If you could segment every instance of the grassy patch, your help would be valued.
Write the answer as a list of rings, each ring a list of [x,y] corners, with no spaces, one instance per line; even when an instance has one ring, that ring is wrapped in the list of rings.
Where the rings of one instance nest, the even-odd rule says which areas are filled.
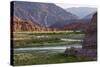
[[[50,31],[51,32],[13,32],[14,36],[16,34],[23,34],[36,35],[53,35],[57,34],[55,35],[62,34],[64,35],[65,33],[66,35],[71,34],[85,34],[82,32],[76,32],[70,31],[72,32],[68,31],[70,32],[66,31],[68,32],[64,31],[60,31],[56,32],[58,31],[54,32]]]
[[[87,57],[81,57],[72,55],[68,56],[65,56],[65,55],[61,53],[49,54],[33,53],[17,53],[19,54],[14,54],[14,65],[18,65],[16,66],[21,65],[29,65],[42,64],[50,64],[59,63],[63,63],[76,62],[87,61],[91,61],[94,59]]]
[[[15,48],[23,47],[27,47],[42,46],[50,46],[63,45],[78,44],[82,43],[81,42],[75,41],[76,42],[68,41],[62,41],[61,38],[70,39],[80,39],[78,40],[83,39],[84,35],[83,33],[79,32],[47,32],[43,33],[45,32],[39,33],[41,32],[37,33],[28,32],[30,33],[23,32],[19,32],[21,33],[14,33],[13,44]],[[16,36],[16,34],[26,34],[30,36]]]
[[[66,42],[60,42],[48,43],[49,42],[41,43],[36,43],[28,44],[24,43],[26,44],[22,43],[23,44],[19,43],[20,44],[16,43],[18,44],[14,44],[14,48],[22,48],[35,47],[48,46],[60,46],[67,45],[76,44],[80,44],[82,43],[78,41],[72,42],[68,42],[70,41]]]

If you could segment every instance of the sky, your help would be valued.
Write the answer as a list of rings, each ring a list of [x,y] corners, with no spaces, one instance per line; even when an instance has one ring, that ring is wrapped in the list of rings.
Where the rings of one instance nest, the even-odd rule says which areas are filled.
[[[60,7],[65,9],[73,7],[97,7],[93,5],[84,5],[80,4],[82,5],[78,4],[68,4],[60,3],[56,3],[57,6],[61,6]]]

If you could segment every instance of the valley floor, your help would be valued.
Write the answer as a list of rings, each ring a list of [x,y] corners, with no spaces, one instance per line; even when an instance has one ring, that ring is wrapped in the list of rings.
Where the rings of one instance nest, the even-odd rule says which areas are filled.
[[[47,53],[40,50],[40,52],[37,51],[39,51],[38,48],[40,47],[42,50],[42,47],[50,47],[59,46],[68,46],[77,44],[81,45],[82,41],[84,37],[84,33],[78,32],[55,32],[35,33],[31,32],[33,33],[29,32],[30,33],[21,32],[23,33],[19,32],[21,33],[13,33],[14,37],[13,35],[14,38],[12,38],[13,42],[13,46],[15,50],[14,51],[13,60],[14,58],[14,65],[16,66],[23,65],[27,65],[42,64],[62,63],[73,62],[89,61],[94,61],[94,59],[87,57],[81,56],[69,55],[65,55],[64,53],[65,49],[68,47],[65,48],[65,47],[64,48],[63,52],[60,52],[56,50],[53,51],[53,47],[51,51],[53,52],[51,53],[52,52],[47,52]],[[27,48],[26,51],[23,51],[21,53],[21,50],[18,50],[18,52],[15,51],[18,49],[22,49],[24,50],[24,48]],[[32,50],[29,50],[27,51],[28,48],[32,48]],[[50,50],[46,48],[48,50],[44,50],[46,51]],[[56,49],[58,47],[54,48]]]

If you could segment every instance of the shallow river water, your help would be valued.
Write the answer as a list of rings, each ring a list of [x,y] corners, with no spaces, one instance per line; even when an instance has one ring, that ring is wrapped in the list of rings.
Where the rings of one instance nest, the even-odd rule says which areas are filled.
[[[30,52],[43,53],[49,53],[47,52],[52,53],[60,53],[64,52],[66,48],[69,49],[72,47],[77,48],[82,48],[82,46],[77,44],[73,44],[75,45],[71,45],[59,46],[49,46],[41,47],[37,47],[23,48],[16,48],[15,47],[14,52]]]

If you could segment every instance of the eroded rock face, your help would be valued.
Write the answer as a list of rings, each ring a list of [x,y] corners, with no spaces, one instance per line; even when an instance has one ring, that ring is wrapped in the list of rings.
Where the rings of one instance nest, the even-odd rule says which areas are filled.
[[[83,44],[83,49],[93,48],[97,48],[97,14],[96,12],[93,16],[93,17],[89,25],[90,26],[86,26],[88,27],[85,29],[85,36],[82,46]]]
[[[29,20],[30,21],[23,20],[17,17],[12,17],[13,23],[12,21],[12,26],[13,32],[18,32],[27,31],[31,31],[31,32],[35,31],[39,32],[44,31],[60,31],[60,29],[54,28],[47,28],[49,27],[41,26],[42,25],[35,23],[37,22],[33,22]]]
[[[13,17],[13,31],[17,31],[15,32],[19,31],[17,32],[22,31],[37,31],[41,29],[41,26],[40,26],[34,22],[33,24],[31,21],[26,21],[19,19],[21,18]]]
[[[82,56],[91,57],[93,61],[94,60],[97,60],[97,14],[96,12],[93,16],[93,17],[89,25],[86,25],[88,26],[84,29],[85,35],[84,42],[83,40],[82,47],[83,45],[82,49],[75,49],[77,48],[70,49],[66,49],[65,51],[65,55],[69,55],[74,53],[74,55],[78,56]]]

